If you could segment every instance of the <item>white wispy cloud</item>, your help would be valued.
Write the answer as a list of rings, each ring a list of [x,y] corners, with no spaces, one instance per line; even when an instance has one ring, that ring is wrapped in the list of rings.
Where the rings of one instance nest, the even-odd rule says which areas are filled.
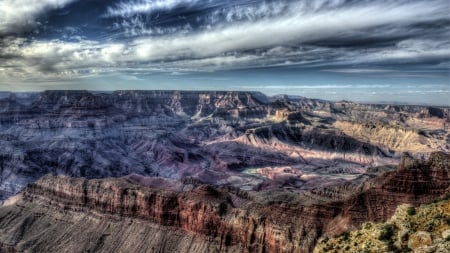
[[[122,34],[126,37],[153,36],[157,35],[180,34],[186,34],[194,30],[189,23],[178,26],[168,27],[148,26],[143,18],[139,16],[135,16],[113,23],[113,29],[120,29]]]
[[[390,73],[395,72],[397,71],[392,69],[372,68],[341,68],[337,69],[327,69],[322,71],[329,72],[341,73],[352,74],[370,74],[375,73],[373,74],[382,73]]]
[[[382,51],[374,52],[367,56],[367,60],[373,62],[381,61],[379,62],[394,61],[399,63],[406,62],[423,62],[432,59],[441,59],[444,61],[450,59],[450,41],[436,41],[428,39],[408,39],[397,43],[395,47]]]
[[[195,4],[201,0],[136,0],[134,1],[123,1],[114,5],[114,6],[108,8],[106,15],[110,17],[120,16],[129,17],[138,14],[145,13],[150,14],[156,11],[163,10],[169,10],[182,5],[191,5]],[[208,0],[203,0],[204,2],[208,2]]]
[[[33,28],[36,24],[36,18],[41,14],[49,10],[56,9],[63,7],[69,3],[76,0],[0,0],[0,34],[5,33],[16,33],[21,32],[25,29]]]
[[[209,71],[225,69],[290,65],[323,66],[393,62],[419,62],[431,59],[446,60],[450,55],[448,39],[442,38],[438,41],[421,38],[410,39],[406,38],[395,44],[376,48],[329,48],[309,42],[334,40],[349,36],[365,39],[373,35],[373,28],[387,27],[388,33],[402,33],[411,24],[419,22],[430,22],[441,19],[448,19],[446,9],[448,2],[441,0],[417,1],[412,2],[383,0],[377,1],[361,1],[360,4],[343,5],[344,0],[332,1],[302,1],[294,4],[287,9],[280,3],[279,9],[260,7],[261,13],[268,12],[277,14],[260,18],[247,17],[244,21],[240,20],[239,15],[248,15],[245,9],[238,15],[238,9],[233,10],[229,23],[198,30],[189,27],[179,30],[155,32],[159,36],[151,36],[153,33],[126,41],[106,42],[84,39],[76,41],[50,40],[29,41],[22,39],[14,39],[4,42],[4,47],[0,48],[0,55],[7,56],[0,64],[0,78],[15,79],[35,77],[44,78],[80,77],[89,75],[131,70],[135,72],[168,72]],[[172,0],[157,8],[172,8],[178,4],[191,4],[196,1]],[[359,73],[371,71],[370,69],[358,69]],[[132,21],[137,24],[143,20]],[[357,70],[341,70],[353,72]],[[55,3],[59,1],[46,0]],[[240,22],[230,22],[236,19]]]
[[[344,9],[323,11],[309,15],[305,14],[294,14],[271,19],[236,24],[221,28],[208,30],[188,35],[151,38],[137,40],[136,54],[145,59],[179,58],[194,57],[205,57],[238,50],[248,50],[275,46],[296,44],[304,42],[337,37],[347,33],[369,33],[365,30],[375,27],[386,25],[400,25],[414,22],[431,20],[435,19],[436,13],[442,13],[442,1],[435,1],[436,4],[430,4],[426,2],[416,2],[405,5],[399,5],[375,4],[356,6]]]

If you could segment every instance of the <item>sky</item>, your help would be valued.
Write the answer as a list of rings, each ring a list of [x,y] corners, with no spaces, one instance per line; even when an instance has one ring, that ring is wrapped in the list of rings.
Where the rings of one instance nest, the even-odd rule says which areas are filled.
[[[0,91],[36,91],[54,89],[122,90],[129,89],[212,90],[258,90],[270,95],[287,94],[334,100],[343,99],[364,102],[386,102],[441,105],[450,105],[450,9],[449,0],[209,0],[0,0]]]

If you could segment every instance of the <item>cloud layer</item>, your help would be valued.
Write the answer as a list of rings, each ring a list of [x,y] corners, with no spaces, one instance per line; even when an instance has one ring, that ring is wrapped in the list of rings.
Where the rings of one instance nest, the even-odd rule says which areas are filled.
[[[75,0],[0,0],[0,34],[16,33],[15,34],[34,28],[38,25],[36,18],[40,15],[50,10],[61,8]]]
[[[397,66],[396,70],[419,64],[429,69],[448,69],[450,53],[448,18],[449,1],[445,0],[390,0],[368,1],[335,0],[291,1],[286,0],[258,1],[247,0],[226,2],[217,0],[200,1],[196,0],[130,0],[110,1],[91,7],[86,2],[71,0],[0,0],[0,78],[5,81],[60,80],[104,75],[110,73],[120,73],[136,75],[154,73],[192,73],[261,68],[312,68],[344,74],[375,74],[384,73],[385,66]],[[87,8],[88,20],[79,18],[81,8]]]
[[[132,1],[122,1],[111,6],[107,8],[106,16],[112,17],[119,16],[124,17],[128,17],[133,16],[137,14],[151,14],[157,11],[166,10],[170,10],[177,7],[182,6],[198,4],[199,0],[134,0]]]

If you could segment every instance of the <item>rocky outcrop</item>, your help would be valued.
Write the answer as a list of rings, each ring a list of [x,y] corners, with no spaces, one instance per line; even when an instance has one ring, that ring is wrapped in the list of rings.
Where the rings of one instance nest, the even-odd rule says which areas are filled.
[[[385,174],[381,177],[365,183],[364,190],[360,193],[343,202],[343,211],[335,221],[343,220],[347,220],[346,227],[340,231],[335,223],[331,223],[331,231],[335,230],[332,234],[343,232],[348,228],[355,228],[367,221],[384,221],[393,215],[397,207],[402,204],[407,203],[414,205],[426,203],[435,198],[450,192],[450,155],[442,152],[438,152],[432,154],[428,160],[424,161],[412,158],[408,153],[404,155],[397,170]]]
[[[161,177],[176,180],[186,177],[193,177],[206,183],[263,190],[272,185],[292,185],[293,176],[285,182],[274,182],[260,174],[249,176],[246,171],[252,168],[289,166],[295,169],[307,168],[318,176],[317,184],[338,184],[340,179],[330,180],[326,173],[333,171],[345,172],[349,176],[363,173],[370,167],[397,163],[403,151],[412,151],[414,157],[427,156],[434,151],[450,151],[448,143],[450,132],[440,124],[448,115],[447,108],[433,108],[414,106],[364,105],[344,101],[335,102],[288,96],[267,97],[259,92],[206,91],[126,91],[104,92],[74,91],[46,91],[41,93],[7,94],[0,99],[0,195],[1,201],[18,192],[25,186],[48,173],[90,178],[121,177],[133,173],[151,177]],[[298,191],[305,190],[304,184],[311,188],[315,182],[304,178],[293,183]]]
[[[411,151],[422,152],[430,149],[426,146],[433,143],[427,143],[428,139],[417,130],[404,128],[397,126],[379,123],[364,123],[362,124],[353,122],[339,121],[334,124],[339,129],[340,129],[347,134],[356,138],[359,140],[386,147],[392,150],[405,151]]]
[[[242,194],[237,194],[225,189],[216,188],[208,185],[200,185],[189,191],[181,192],[158,190],[134,185],[123,179],[98,180],[76,179],[65,177],[46,176],[34,184],[26,188],[22,195],[25,202],[33,203],[63,212],[70,211],[99,215],[103,218],[109,217],[141,219],[151,223],[174,228],[207,238],[217,244],[224,253],[230,248],[238,247],[240,252],[307,252],[314,243],[324,222],[334,217],[337,210],[331,206],[298,206],[287,204],[280,204],[263,205],[252,202],[251,198],[242,198]]]
[[[435,199],[432,203],[421,205],[417,207],[405,204],[398,207],[393,216],[386,221],[381,223],[368,222],[362,225],[359,229],[342,234],[336,237],[323,237],[316,246],[314,252],[349,252],[353,253],[362,252],[447,252],[450,247],[450,195],[441,199]]]
[[[342,195],[342,199],[336,199],[336,195],[324,196],[330,191],[317,189],[310,194],[308,202],[304,195],[286,192],[245,192],[232,188],[207,185],[193,179],[184,180],[185,187],[165,189],[161,188],[157,189],[141,185],[146,184],[150,185],[155,181],[142,179],[135,175],[126,179],[104,179],[92,180],[48,175],[26,188],[21,194],[21,199],[14,204],[8,203],[8,207],[0,208],[0,232],[16,236],[12,237],[0,237],[0,242],[24,250],[44,243],[50,248],[58,246],[40,237],[22,243],[23,238],[32,238],[24,227],[15,225],[23,214],[33,212],[32,222],[38,222],[36,216],[45,216],[53,223],[73,223],[72,217],[94,217],[104,226],[110,226],[110,220],[128,220],[133,221],[127,225],[132,230],[135,222],[142,222],[159,226],[156,230],[160,233],[168,233],[168,237],[173,236],[168,231],[174,230],[196,240],[196,247],[201,247],[205,251],[214,249],[218,252],[310,252],[321,235],[333,236],[368,221],[384,221],[394,214],[396,207],[404,203],[418,204],[427,202],[449,192],[450,155],[443,153],[433,153],[427,161],[421,161],[405,156],[397,170],[385,173],[382,177],[367,181],[353,195]],[[109,242],[98,242],[106,239],[97,238],[94,244],[99,246],[95,251],[104,252]],[[48,210],[37,215],[36,208]],[[310,200],[315,195],[322,198],[315,201]],[[73,232],[67,232],[66,237],[71,238]],[[84,244],[77,253],[87,249]],[[125,243],[133,245],[135,241],[131,240]],[[159,248],[163,253],[169,251]],[[64,214],[64,219],[57,218]],[[175,245],[182,245],[179,240]],[[356,190],[350,187],[346,190]]]

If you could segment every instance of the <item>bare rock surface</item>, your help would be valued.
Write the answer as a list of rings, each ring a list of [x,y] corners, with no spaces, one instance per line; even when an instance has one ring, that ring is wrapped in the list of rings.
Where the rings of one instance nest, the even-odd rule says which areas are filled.
[[[425,159],[434,151],[449,151],[449,108],[417,106],[368,105],[348,102],[332,102],[301,97],[279,96],[269,97],[257,92],[191,91],[118,91],[109,93],[81,91],[47,91],[39,93],[12,93],[0,99],[0,202],[20,191],[23,187],[48,173],[90,178],[122,177],[131,174],[175,180],[191,177],[206,183],[217,185],[229,185],[248,190],[258,190],[283,188],[299,191],[310,189],[320,185],[337,185],[357,178],[371,168],[397,164],[403,152],[408,152],[414,156]]]
[[[206,184],[193,178],[188,178],[178,183],[165,179],[145,178],[134,175],[123,178],[91,179],[49,175],[28,186],[16,197],[7,201],[0,209],[0,242],[3,248],[11,251],[80,252],[240,252],[312,252],[320,236],[334,236],[358,227],[368,221],[385,221],[394,215],[397,207],[405,203],[419,205],[449,193],[450,181],[450,154],[439,152],[431,154],[425,162],[405,155],[396,170],[363,181],[359,184],[348,184],[314,189],[306,192],[282,190],[244,191],[235,187]],[[437,232],[440,238],[442,232]]]
[[[380,252],[422,252],[445,253],[449,251],[450,247],[450,236],[441,237],[450,229],[450,193],[442,198],[436,199],[429,203],[420,205],[416,207],[408,204],[402,204],[396,210],[393,216],[384,222],[368,222],[363,224],[359,229],[343,233],[335,237],[322,237],[316,246],[314,252],[348,252],[352,253],[365,252],[371,252],[375,253]]]

